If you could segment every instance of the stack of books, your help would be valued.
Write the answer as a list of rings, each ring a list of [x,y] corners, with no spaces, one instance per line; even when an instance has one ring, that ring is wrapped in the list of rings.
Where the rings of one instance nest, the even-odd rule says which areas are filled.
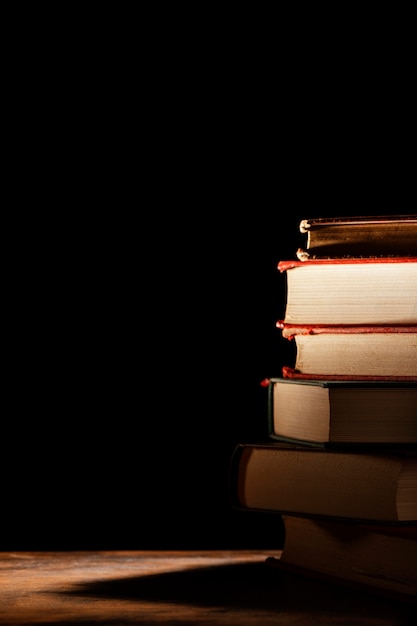
[[[263,382],[268,388],[268,441],[260,443],[240,443],[234,450],[231,465],[232,505],[242,510],[277,512],[284,522],[285,536],[282,554],[267,560],[278,567],[394,595],[415,602],[417,598],[417,214],[374,217],[305,219],[300,224],[300,232],[307,234],[305,247],[297,250],[293,260],[281,260],[277,269],[286,275],[286,301],[283,319],[276,326],[294,346],[294,361],[283,367],[281,376]]]

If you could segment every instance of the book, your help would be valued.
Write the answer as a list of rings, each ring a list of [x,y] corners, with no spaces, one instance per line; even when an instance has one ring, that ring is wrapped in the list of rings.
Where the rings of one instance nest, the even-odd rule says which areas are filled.
[[[331,380],[271,378],[268,381],[268,401],[267,412],[269,436],[273,439],[283,440],[289,439],[308,444],[329,445],[377,444],[382,445],[417,445],[417,382],[345,380]]]
[[[371,591],[382,592],[417,600],[417,524],[395,526],[389,525],[356,524],[339,520],[327,520],[300,516],[282,515],[284,529],[284,543],[280,556],[267,557],[267,563],[284,569],[338,583],[349,584]]]
[[[381,380],[417,381],[417,325],[411,326],[400,325],[394,326],[366,326],[356,325],[350,326],[302,325],[286,324],[281,319],[275,324],[281,331],[282,337],[293,341],[294,351],[292,364],[283,367],[282,374],[284,378],[307,379],[329,379],[352,380],[356,379]]]
[[[417,256],[417,215],[409,215],[394,215],[308,218],[300,221],[299,228],[300,232],[306,236],[305,248],[299,247],[296,252],[297,257],[302,261],[310,259],[347,257],[356,258],[366,257]]]
[[[278,270],[286,275],[286,303],[283,321],[288,324],[321,325],[395,325],[399,324],[412,325],[417,324],[417,257],[397,257],[393,258],[310,260],[302,261],[296,260],[282,261],[278,262]]]
[[[417,450],[398,449],[394,450],[335,450],[272,441],[268,443],[238,443],[232,454],[230,471],[231,503],[235,508],[242,510],[271,512],[329,518],[342,518],[347,520],[392,523],[417,522]]]

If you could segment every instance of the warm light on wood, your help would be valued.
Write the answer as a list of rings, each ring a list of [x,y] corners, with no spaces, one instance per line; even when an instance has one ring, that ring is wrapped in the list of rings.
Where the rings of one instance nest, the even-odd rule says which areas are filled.
[[[122,626],[126,624],[183,626],[188,625],[266,626],[285,625],[332,626],[336,624],[392,626],[408,623],[413,606],[376,595],[365,593],[277,570],[265,563],[269,556],[280,556],[280,551],[236,551],[168,552],[142,551],[123,551],[32,553],[28,552],[0,553],[0,624],[27,626],[34,624],[101,624]]]

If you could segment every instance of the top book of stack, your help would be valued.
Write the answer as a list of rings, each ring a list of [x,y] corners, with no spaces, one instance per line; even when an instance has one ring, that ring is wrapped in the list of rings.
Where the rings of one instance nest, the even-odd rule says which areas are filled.
[[[301,261],[316,259],[344,258],[387,257],[417,257],[417,214],[411,215],[394,215],[343,217],[302,219],[299,226],[300,232],[307,236],[305,247],[296,251],[297,258]]]

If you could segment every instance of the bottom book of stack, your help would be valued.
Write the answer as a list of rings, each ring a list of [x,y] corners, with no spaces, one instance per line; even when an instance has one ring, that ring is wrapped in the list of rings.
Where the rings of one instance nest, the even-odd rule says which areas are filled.
[[[284,546],[280,557],[272,556],[266,560],[268,564],[281,569],[353,586],[380,593],[415,603],[417,599],[417,524],[398,526],[371,524],[351,523],[340,520],[320,519],[284,514],[282,518],[284,523],[285,535]]]

